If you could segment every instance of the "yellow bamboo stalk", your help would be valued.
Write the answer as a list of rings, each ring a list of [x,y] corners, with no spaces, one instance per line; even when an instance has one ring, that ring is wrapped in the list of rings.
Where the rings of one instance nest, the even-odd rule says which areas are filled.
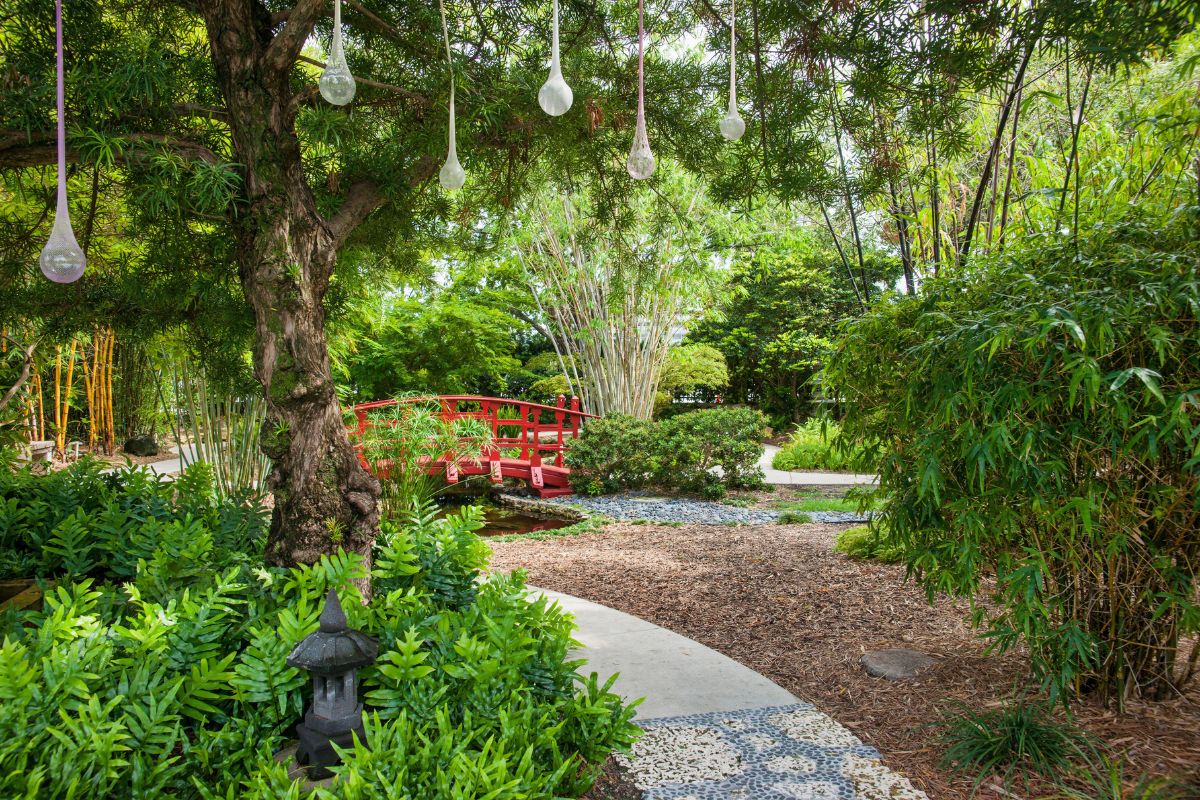
[[[61,371],[62,349],[60,344],[56,349],[55,380],[55,401],[54,405],[55,419],[55,443],[57,448],[62,449],[63,443],[61,412]]]
[[[88,443],[89,449],[94,448],[96,439],[95,393],[96,389],[94,377],[95,373],[95,333],[93,339],[93,365],[90,371],[87,355],[82,360],[85,388],[85,393],[88,411],[89,428]]]
[[[106,424],[106,453],[110,455],[115,451],[115,428],[113,410],[113,363],[115,343],[115,333],[110,326],[108,332],[108,346],[104,395],[104,406],[107,415]]]
[[[34,378],[37,395],[37,438],[40,442],[44,440],[44,413],[43,390],[43,384],[40,375],[40,370],[34,372]]]
[[[69,420],[71,398],[73,386],[74,370],[76,357],[77,341],[73,339],[70,346],[67,364],[67,375],[63,395],[63,406],[61,422],[59,433],[59,448],[65,458],[66,431]]]

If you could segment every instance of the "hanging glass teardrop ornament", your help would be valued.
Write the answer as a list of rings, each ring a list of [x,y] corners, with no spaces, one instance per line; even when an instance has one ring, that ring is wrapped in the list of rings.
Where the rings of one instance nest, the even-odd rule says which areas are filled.
[[[340,106],[348,104],[353,100],[356,90],[356,83],[346,63],[343,46],[340,6],[341,0],[334,0],[334,22],[331,54],[324,71],[319,80],[320,93],[331,104]]]
[[[449,139],[448,156],[439,173],[439,181],[442,187],[449,190],[455,190],[461,188],[465,182],[465,172],[458,159],[456,149],[456,134],[454,88],[452,84],[449,105]]]
[[[565,81],[562,74],[560,62],[559,33],[559,7],[558,0],[554,0],[553,5],[552,40],[552,53],[550,73],[548,78],[539,91],[538,98],[539,104],[545,113],[551,116],[560,116],[569,110],[573,101],[573,93],[569,85]]]
[[[465,182],[465,172],[458,160],[456,148],[456,124],[454,76],[444,4],[443,0],[439,0],[439,4],[445,44],[448,68],[450,77],[448,154],[445,162],[439,173],[439,182],[442,187],[449,190],[455,190],[461,188]]]
[[[746,127],[745,122],[738,112],[736,96],[736,0],[731,0],[731,13],[730,24],[731,30],[729,98],[727,114],[718,125],[721,133],[728,141],[736,141],[742,137]]]
[[[657,165],[649,144],[645,120],[644,85],[644,16],[643,0],[639,0],[638,6],[639,22],[638,99],[637,115],[634,139],[627,163],[627,171],[634,180],[643,180],[651,177]]]
[[[57,283],[72,283],[82,276],[86,267],[86,258],[74,235],[70,222],[66,182],[65,125],[65,109],[62,20],[62,0],[56,0],[57,134],[58,179],[56,212],[51,234],[39,257],[40,268],[45,277]]]

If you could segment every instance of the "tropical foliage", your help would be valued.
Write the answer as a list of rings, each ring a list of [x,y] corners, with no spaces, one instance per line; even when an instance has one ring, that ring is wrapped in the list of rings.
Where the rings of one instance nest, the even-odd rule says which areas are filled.
[[[698,310],[711,292],[714,266],[703,244],[712,211],[700,182],[673,167],[659,195],[640,195],[615,216],[607,218],[594,200],[581,193],[547,193],[530,204],[512,239],[523,275],[540,315],[548,321],[547,332],[569,384],[592,414],[620,413],[644,420],[651,416],[674,332],[686,313]]]
[[[869,464],[861,447],[840,438],[841,426],[835,421],[814,417],[802,424],[798,425],[773,458],[772,465],[777,470],[816,470],[869,471],[874,468]]]
[[[577,686],[569,618],[543,598],[528,602],[520,575],[480,578],[488,552],[474,532],[482,523],[475,509],[439,521],[417,515],[386,529],[375,555],[374,600],[364,605],[354,586],[366,574],[358,556],[338,552],[314,565],[290,569],[263,567],[260,554],[265,523],[261,509],[230,504],[203,506],[203,522],[192,516],[195,505],[175,505],[169,489],[136,472],[104,476],[83,468],[43,481],[37,492],[4,499],[18,523],[5,529],[5,539],[28,549],[49,523],[41,518],[47,505],[64,514],[73,502],[101,503],[71,512],[87,529],[79,538],[98,551],[115,543],[110,529],[121,523],[134,549],[142,547],[144,531],[116,516],[128,506],[130,517],[152,508],[157,515],[146,525],[160,534],[140,552],[114,559],[104,567],[62,561],[59,586],[46,594],[44,610],[0,616],[0,696],[4,700],[0,723],[0,794],[6,797],[187,798],[299,798],[300,788],[273,757],[306,704],[312,681],[284,661],[294,644],[315,629],[326,590],[337,588],[351,625],[380,638],[380,659],[363,673],[369,746],[345,753],[340,779],[312,795],[321,798],[376,798],[382,786],[395,797],[557,798],[581,795],[612,748],[629,745],[635,734],[631,710],[594,676]],[[191,470],[176,485],[187,497],[213,497],[208,474]],[[240,540],[215,533],[227,519],[239,520]]]
[[[999,648],[1028,645],[1037,674],[1057,693],[1097,692],[1115,702],[1138,692],[1160,698],[1189,682],[1197,665],[1183,657],[1181,642],[1200,629],[1196,592],[1200,542],[1193,534],[1200,521],[1200,428],[1200,351],[1196,334],[1200,304],[1194,210],[1167,224],[1138,219],[1092,228],[1081,238],[1046,236],[931,281],[919,296],[880,305],[851,329],[827,373],[848,402],[842,435],[865,443],[879,468],[890,535],[907,548],[910,567],[928,590],[978,596],[985,574],[995,575],[995,605],[979,604],[976,618]]]

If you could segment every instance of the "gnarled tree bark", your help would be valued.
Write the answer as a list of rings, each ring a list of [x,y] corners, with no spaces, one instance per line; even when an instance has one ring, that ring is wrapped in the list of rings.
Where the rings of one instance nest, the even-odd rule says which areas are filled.
[[[342,210],[329,223],[321,216],[304,175],[300,145],[294,129],[295,106],[290,70],[324,3],[302,0],[290,11],[281,31],[274,30],[279,24],[257,0],[207,0],[198,4],[206,23],[218,84],[224,97],[232,144],[244,183],[242,203],[233,222],[240,279],[255,317],[254,371],[267,397],[267,418],[262,438],[263,449],[274,461],[268,484],[276,499],[265,556],[276,565],[311,563],[340,546],[363,556],[368,567],[379,521],[379,482],[361,467],[347,436],[333,382],[326,343],[324,299],[334,267],[337,248],[354,227],[383,202],[382,194],[367,184],[354,186]]]

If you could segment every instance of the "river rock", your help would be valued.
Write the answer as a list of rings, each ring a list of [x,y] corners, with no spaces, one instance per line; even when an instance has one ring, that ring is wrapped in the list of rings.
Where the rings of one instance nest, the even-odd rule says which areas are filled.
[[[153,456],[158,454],[159,449],[152,435],[140,435],[131,438],[124,443],[123,448],[125,452],[135,456]]]
[[[890,648],[865,653],[859,661],[869,675],[893,681],[906,680],[916,677],[918,673],[938,663],[937,659],[915,650],[904,648]]]

